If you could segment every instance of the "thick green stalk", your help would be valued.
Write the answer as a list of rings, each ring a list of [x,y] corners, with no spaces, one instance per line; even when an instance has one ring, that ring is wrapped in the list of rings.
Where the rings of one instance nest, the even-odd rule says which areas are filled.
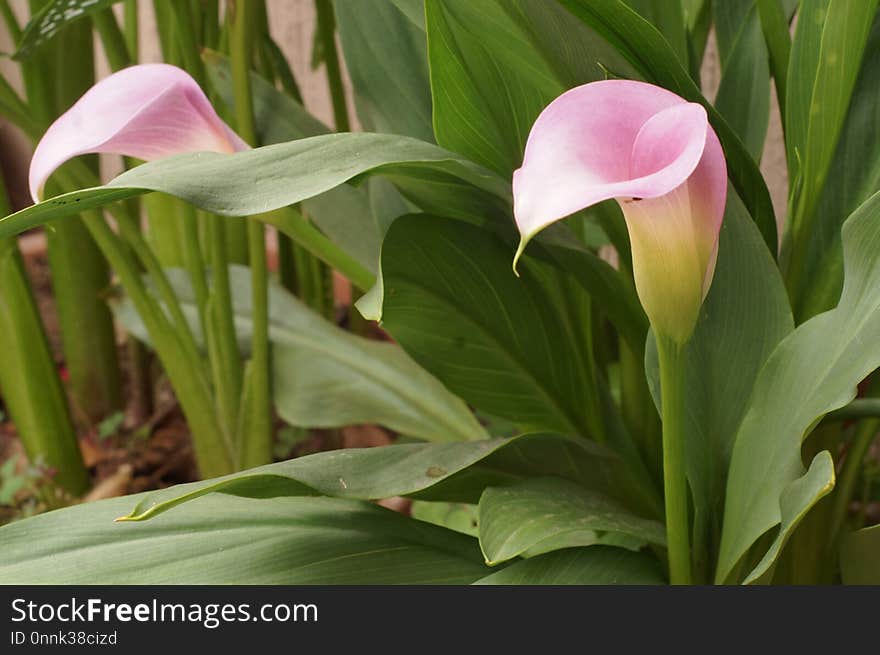
[[[208,321],[207,308],[209,292],[205,275],[205,267],[200,244],[198,219],[195,208],[190,204],[178,201],[176,205],[178,210],[177,217],[183,237],[182,241],[184,264],[190,278],[199,314],[200,324],[203,334],[207,332]]]
[[[172,14],[171,5],[167,0],[153,0],[153,8],[156,19],[157,29],[163,61],[170,64],[177,65],[181,65],[180,51],[177,43],[175,22]]]
[[[335,19],[333,7],[330,0],[315,0],[318,36],[321,42],[333,109],[335,126],[338,132],[345,132],[350,131],[350,124],[346,102],[344,87],[342,80],[340,64],[335,37]]]
[[[186,69],[199,84],[204,87],[205,76],[204,65],[201,58],[198,37],[193,16],[189,2],[183,1],[177,1],[169,3],[174,16],[177,39],[180,49],[182,59]]]
[[[132,61],[139,61],[139,25],[138,4],[138,0],[124,0],[123,14],[124,36],[127,51]]]
[[[208,245],[212,278],[208,308],[210,313],[209,319],[210,333],[207,339],[217,405],[221,420],[230,433],[234,431],[239,422],[239,409],[242,390],[242,364],[235,330],[233,305],[229,279],[225,240],[226,232],[223,228],[223,219],[213,216],[208,216],[205,221],[206,233],[206,241]]]
[[[202,8],[202,42],[206,47],[217,50],[220,37],[219,8],[219,0],[202,0],[201,4]]]
[[[24,448],[32,462],[41,461],[56,472],[55,482],[74,495],[81,495],[89,487],[89,476],[82,459],[63,388],[49,346],[15,238],[0,240],[0,329],[5,343],[0,350],[0,387],[5,405],[15,425]],[[0,211],[6,216],[10,211],[4,185],[0,184]]]
[[[659,357],[661,392],[664,490],[666,513],[667,546],[670,582],[677,585],[690,584],[692,580],[690,554],[690,528],[688,502],[688,489],[685,465],[685,435],[686,413],[685,384],[685,347],[659,334],[655,334]]]
[[[271,405],[268,327],[268,275],[266,257],[264,225],[251,218],[247,225],[251,281],[252,303],[252,349],[247,394],[249,398],[244,424],[247,430],[241,436],[241,464],[245,469],[271,461]],[[236,121],[239,135],[251,145],[257,142],[250,83],[253,31],[253,4],[231,1],[227,5],[231,28],[231,61]]]
[[[119,27],[112,9],[108,8],[92,13],[92,21],[100,37],[108,63],[113,71],[117,71],[132,64],[132,56],[129,51],[125,37]]]
[[[11,40],[13,44],[18,44],[21,38],[22,32],[15,14],[10,7],[8,0],[0,0],[0,14],[2,16]]]

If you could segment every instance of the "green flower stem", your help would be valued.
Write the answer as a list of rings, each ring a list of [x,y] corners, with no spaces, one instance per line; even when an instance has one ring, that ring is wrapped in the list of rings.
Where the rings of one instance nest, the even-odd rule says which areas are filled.
[[[0,15],[3,19],[10,37],[13,44],[19,43],[22,33],[21,29],[16,16],[9,4],[8,0],[0,0]]]
[[[132,57],[126,44],[126,39],[119,27],[112,9],[107,8],[92,13],[92,22],[101,40],[108,63],[113,71],[117,71],[132,64]]]
[[[685,346],[659,334],[655,334],[659,357],[661,393],[664,489],[666,513],[667,545],[670,581],[674,585],[690,584],[692,580],[689,535],[690,529],[688,505],[688,490],[685,466],[685,425],[686,419],[685,374],[686,351]]]
[[[135,62],[139,60],[139,25],[138,4],[137,0],[124,0],[123,13],[124,36],[126,48],[131,60]]]
[[[354,285],[362,289],[370,289],[375,282],[375,275],[331,241],[304,217],[296,208],[291,206],[259,215],[261,221],[273,226],[293,239],[293,241],[342,274]]]
[[[186,69],[199,84],[204,88],[205,75],[204,66],[200,54],[200,49],[190,3],[186,1],[168,3],[174,16],[174,25],[176,29],[177,42],[180,48],[181,56]]]
[[[74,495],[81,495],[89,487],[89,476],[82,459],[62,386],[15,238],[0,240],[0,331],[4,336],[4,346],[0,351],[0,390],[28,457],[33,462],[41,461],[56,471],[55,482]],[[6,215],[10,210],[4,184],[0,183],[0,211]]]
[[[248,400],[243,421],[245,428],[241,436],[241,465],[248,468],[271,461],[271,405],[269,352],[268,279],[264,225],[257,220],[249,219],[247,226],[248,246],[251,271],[252,315],[253,325],[250,368],[245,395]],[[253,144],[257,142],[250,81],[255,4],[231,0],[227,6],[231,29],[230,40],[234,102],[237,131],[246,142]]]
[[[341,132],[350,132],[350,125],[338,53],[336,46],[335,33],[336,29],[334,11],[330,0],[315,0],[318,36],[321,44],[328,80],[334,116],[336,131]]]
[[[204,259],[201,250],[199,234],[199,226],[195,207],[185,202],[180,201],[175,203],[178,209],[177,216],[181,229],[184,263],[190,278],[199,314],[200,324],[203,334],[207,334],[209,320],[207,307],[208,301],[208,288],[205,273]]]
[[[241,356],[239,352],[234,322],[234,313],[229,279],[224,221],[231,220],[213,216],[206,216],[205,225],[205,239],[207,244],[212,278],[209,303],[209,322],[210,332],[207,339],[217,405],[223,425],[232,432],[239,423],[239,408],[243,382]]]
[[[219,10],[219,0],[201,0],[202,27],[202,41],[206,47],[216,50],[218,47],[220,35]]]

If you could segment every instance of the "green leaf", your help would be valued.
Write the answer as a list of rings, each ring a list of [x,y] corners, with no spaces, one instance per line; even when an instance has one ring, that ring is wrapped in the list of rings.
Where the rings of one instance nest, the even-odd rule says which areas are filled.
[[[754,0],[715,1],[715,23],[721,57],[722,77],[714,105],[740,137],[755,161],[760,161],[769,122],[770,98],[770,73],[767,49],[761,27],[760,18]],[[727,53],[722,49],[722,34],[732,41],[726,45]]]
[[[566,480],[548,477],[532,479],[506,487],[490,487],[481,496],[479,504],[479,529],[480,545],[487,564],[494,565],[507,561],[524,553],[537,554],[559,549],[601,543],[605,532],[631,537],[637,543],[665,544],[665,529],[663,524],[637,516],[611,499]]]
[[[201,499],[148,523],[113,523],[113,518],[132,504],[139,496],[117,498],[58,510],[0,528],[4,554],[0,567],[0,583],[9,584],[468,584],[485,575],[475,540],[366,503],[316,498],[279,498],[261,501],[218,495]]]
[[[120,0],[49,0],[31,18],[26,26],[13,58],[17,60],[26,59],[33,51],[69,25],[96,12],[102,11]]]
[[[517,562],[474,583],[482,585],[657,585],[666,584],[658,562],[648,555],[619,548],[597,545],[584,548],[576,548],[557,551]]]
[[[477,506],[473,504],[426,501],[413,501],[411,508],[410,515],[414,518],[474,537],[478,536],[478,519]]]
[[[880,56],[864,56],[833,160],[815,212],[816,219],[810,233],[810,249],[807,258],[807,281],[802,315],[808,317],[833,307],[839,296],[843,281],[842,252],[840,237],[840,228],[844,220],[863,202],[880,188],[880,94],[876,93],[880,85]],[[880,53],[880,13],[875,18],[866,49],[868,53]]]
[[[642,352],[649,323],[630,282],[626,282],[621,274],[605,261],[576,242],[567,231],[552,226],[543,232],[530,246],[530,255],[553,262],[569,273],[580,283],[618,331],[621,337],[627,341],[634,352]]]
[[[410,182],[405,190],[431,207],[434,201],[444,202],[435,193],[438,184],[460,190],[479,220],[492,213],[486,207],[494,207],[496,212],[504,213],[510,201],[510,184],[470,161],[436,146],[407,137],[366,133],[343,133],[318,136],[231,154],[207,153],[186,154],[144,164],[122,174],[106,185],[65,194],[39,203],[0,220],[0,239],[42,224],[150,191],[158,191],[179,197],[209,212],[226,216],[243,216],[260,214],[311,198],[362,175],[371,174],[389,175],[395,182]],[[474,198],[482,201],[483,205],[473,205]]]
[[[527,135],[537,115],[546,105],[570,86],[605,78],[607,68],[623,75],[631,70],[602,40],[559,7],[541,0],[483,0],[479,2],[464,0],[428,0],[425,5],[434,110],[434,128],[438,143],[463,154],[507,177],[520,165]]]
[[[383,325],[413,358],[442,381],[452,391],[480,410],[518,423],[522,428],[590,435],[587,400],[591,385],[578,341],[583,325],[572,325],[548,288],[547,266],[533,258],[526,261],[518,278],[510,270],[512,248],[486,231],[460,222],[424,215],[411,215],[400,218],[392,225],[383,244],[382,273],[385,287]]]
[[[786,8],[780,0],[756,0],[762,30],[765,40],[775,85],[777,99],[781,116],[785,116],[786,111],[785,104],[787,93],[787,79],[791,45],[791,39],[788,20],[785,12]],[[800,0],[795,0],[795,5]]]
[[[273,464],[209,480],[174,487],[143,496],[126,520],[143,520],[153,517],[181,504],[213,492],[220,492],[258,498],[305,495],[326,495],[351,499],[380,499],[395,496],[413,496],[421,499],[450,502],[476,503],[486,486],[507,484],[529,476],[557,475],[620,499],[628,490],[618,484],[621,462],[606,450],[584,441],[550,434],[529,434],[513,438],[430,444],[405,444],[376,448],[339,450],[320,453]]]
[[[834,463],[829,451],[822,451],[815,456],[806,474],[793,482],[787,487],[780,498],[780,529],[774,540],[761,560],[744,580],[744,584],[754,583],[763,578],[769,572],[788,539],[803,518],[816,502],[831,491],[835,482]]]
[[[391,0],[382,0],[371,2],[337,1],[334,6],[342,48],[353,89],[356,109],[362,126],[369,131],[408,135],[426,141],[434,141],[431,117],[431,100],[425,31],[416,26]]]
[[[673,91],[687,100],[700,103],[706,108],[711,123],[723,146],[730,178],[752,217],[758,226],[770,252],[776,254],[777,228],[769,192],[758,167],[737,135],[720,114],[702,95],[698,87],[661,34],[649,23],[619,0],[557,0],[564,6],[609,41],[645,79]]]
[[[880,541],[880,526],[874,526],[852,532],[845,537],[841,546],[840,559],[842,579],[845,585],[880,585]]]
[[[734,445],[728,479],[724,522],[716,581],[725,581],[735,565],[758,538],[783,520],[780,500],[804,474],[801,453],[801,442],[822,416],[849,403],[855,397],[857,384],[880,365],[880,352],[864,346],[880,341],[880,194],[875,194],[848,219],[843,228],[845,283],[840,302],[835,309],[815,317],[800,326],[777,346],[759,374],[749,404],[749,410],[738,430]],[[818,492],[804,504],[816,502],[820,496]],[[789,507],[788,514],[799,513]]]
[[[689,61],[687,39],[686,22],[681,1],[675,0],[659,3],[654,0],[625,0],[628,5],[658,29],[675,53],[682,65],[687,66]]]
[[[810,228],[810,220],[828,173],[859,70],[869,33],[878,5],[878,0],[851,3],[846,0],[803,0],[799,14],[789,65],[785,123],[788,165],[795,210],[790,228],[795,232]]]
[[[712,535],[719,535],[725,484],[735,437],[749,406],[756,380],[762,367],[779,342],[794,329],[785,288],[778,270],[738,197],[730,192],[721,231],[717,266],[712,285],[701,310],[700,318],[688,346],[687,361],[687,471],[695,509],[694,550],[702,563],[708,566],[707,553],[716,551],[717,543],[712,543]],[[646,365],[651,390],[658,408],[660,396],[656,347],[652,336],[648,341]]]
[[[281,418],[293,425],[329,428],[361,423],[376,423],[410,436],[432,441],[448,441],[482,439],[488,436],[465,404],[419,366],[397,345],[358,337],[330,323],[274,282],[269,288],[269,334],[272,347],[273,395],[275,406]],[[252,327],[251,286],[249,268],[231,265],[229,275],[235,325],[240,349],[245,354],[250,344]],[[198,330],[198,309],[188,275],[179,270],[168,270],[168,278],[194,330]],[[117,314],[128,331],[148,341],[146,329],[129,300],[118,308]]]

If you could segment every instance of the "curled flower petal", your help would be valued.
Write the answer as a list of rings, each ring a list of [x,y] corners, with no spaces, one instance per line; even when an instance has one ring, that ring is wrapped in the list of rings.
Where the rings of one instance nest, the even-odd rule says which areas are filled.
[[[198,84],[183,70],[167,64],[145,64],[123,69],[99,82],[90,89],[66,112],[51,125],[37,146],[30,166],[29,185],[31,194],[36,202],[45,183],[54,170],[71,158],[88,153],[113,153],[149,160],[190,152],[206,151],[232,152],[249,148],[219,117]]]
[[[631,240],[635,281],[640,300],[655,328],[680,342],[689,338],[714,272],[718,236],[726,198],[726,166],[719,141],[709,125],[704,108],[648,83],[623,80],[594,82],[566,92],[547,107],[537,119],[527,141],[523,166],[513,174],[514,214],[522,239],[515,261],[534,234],[555,221],[604,200],[616,198],[623,210]]]

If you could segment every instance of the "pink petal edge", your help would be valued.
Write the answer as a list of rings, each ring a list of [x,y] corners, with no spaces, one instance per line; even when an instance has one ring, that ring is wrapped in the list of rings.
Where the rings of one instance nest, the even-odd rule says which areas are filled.
[[[200,87],[185,71],[167,64],[144,64],[123,69],[99,82],[88,91],[66,112],[51,125],[35,149],[29,173],[29,186],[32,197],[37,202],[47,179],[63,163],[79,155],[91,153],[114,153],[148,160],[197,151],[233,152],[249,148],[218,116]]]
[[[523,165],[513,175],[514,213],[522,238],[514,262],[514,266],[529,240],[544,227],[575,212],[607,199],[628,197],[649,198],[663,195],[683,183],[700,163],[710,130],[704,108],[657,86],[631,80],[607,80],[587,84],[568,91],[548,105],[535,122],[527,141]]]

